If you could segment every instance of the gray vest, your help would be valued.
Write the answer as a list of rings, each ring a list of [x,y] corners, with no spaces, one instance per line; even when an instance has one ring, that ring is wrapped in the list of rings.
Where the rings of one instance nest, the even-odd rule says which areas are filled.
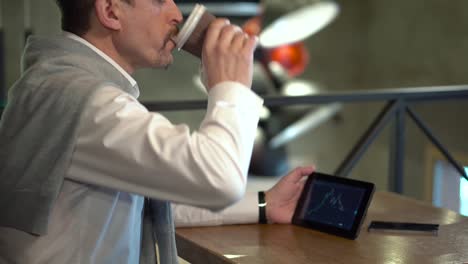
[[[113,66],[85,45],[66,37],[45,38],[29,38],[23,57],[21,77],[9,91],[8,102],[0,122],[0,226],[9,227],[37,235],[46,234],[50,214],[61,188],[64,176],[69,166],[76,138],[80,116],[90,96],[100,88],[111,85],[119,88],[135,97],[139,95],[138,87],[132,87],[128,80]],[[146,200],[140,263],[155,263],[154,241],[158,242],[161,263],[177,263],[177,255],[174,236],[174,228],[170,204],[164,201]]]

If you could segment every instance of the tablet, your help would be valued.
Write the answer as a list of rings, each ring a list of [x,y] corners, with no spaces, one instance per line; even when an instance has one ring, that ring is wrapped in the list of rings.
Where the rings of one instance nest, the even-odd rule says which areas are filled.
[[[328,175],[321,173],[315,172],[308,177],[300,197],[293,216],[292,223],[301,226],[350,239],[354,239],[357,237],[372,197],[375,187],[373,183],[344,178]]]

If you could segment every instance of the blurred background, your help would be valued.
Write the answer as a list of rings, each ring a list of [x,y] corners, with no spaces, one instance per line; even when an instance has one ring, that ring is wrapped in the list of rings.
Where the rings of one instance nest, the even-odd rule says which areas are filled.
[[[455,85],[468,84],[468,2],[463,0],[442,1],[438,0],[346,0],[333,1],[334,10],[321,19],[327,21],[322,27],[304,38],[288,44],[263,45],[256,54],[256,71],[253,89],[262,96],[288,96],[396,88]],[[251,169],[252,179],[265,178],[275,181],[286,171],[300,165],[315,164],[318,171],[332,174],[383,107],[384,103],[345,103],[332,105],[317,105],[265,108],[265,114],[260,123]],[[406,121],[403,194],[468,214],[467,184],[412,122]],[[20,58],[26,35],[32,34],[49,35],[60,33],[60,13],[53,0],[0,0],[1,58],[0,75],[3,89],[1,98],[4,102],[6,91],[20,75]],[[199,60],[186,52],[175,52],[175,62],[168,70],[144,70],[136,72],[135,77],[139,84],[142,102],[205,99],[206,95],[198,82]],[[468,147],[467,100],[448,100],[417,104],[413,108],[463,167],[468,165]],[[270,1],[272,9],[267,8],[267,1],[197,1],[204,4],[218,16],[228,16],[236,23],[255,34],[263,31],[270,14],[282,9],[291,13],[291,5],[301,1]],[[374,182],[379,190],[389,190],[389,169],[392,123],[376,139],[350,174],[351,178]],[[205,114],[202,110],[168,111],[163,113],[175,123],[187,123],[195,130]],[[298,28],[309,28],[322,20],[306,21],[286,28],[288,32]],[[300,133],[284,138],[286,129],[303,124]],[[187,15],[194,1],[176,1]],[[272,39],[285,39],[288,33],[282,33]]]

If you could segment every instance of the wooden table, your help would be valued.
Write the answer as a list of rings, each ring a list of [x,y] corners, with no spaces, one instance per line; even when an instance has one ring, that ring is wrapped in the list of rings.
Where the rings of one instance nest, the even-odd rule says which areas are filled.
[[[374,197],[364,224],[358,238],[354,241],[291,225],[241,225],[195,228],[178,228],[176,234],[179,255],[191,263],[202,263],[206,264],[215,263],[309,263],[357,263],[468,263],[468,218],[451,211],[434,207],[429,204],[387,192],[377,192]],[[438,236],[379,233],[367,233],[367,226],[371,220],[403,221],[437,223],[441,224]]]

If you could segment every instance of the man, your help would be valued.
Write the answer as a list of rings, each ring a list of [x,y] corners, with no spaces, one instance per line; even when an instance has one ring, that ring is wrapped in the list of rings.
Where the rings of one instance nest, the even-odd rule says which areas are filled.
[[[218,19],[210,25],[204,46],[202,59],[206,87],[209,95],[207,113],[198,131],[191,133],[185,125],[173,125],[160,114],[148,112],[136,99],[139,93],[136,83],[130,75],[139,67],[166,68],[172,63],[173,38],[182,17],[173,0],[56,0],[62,12],[63,35],[47,39],[33,37],[29,40],[24,52],[22,76],[10,90],[8,104],[4,112],[0,126],[0,263],[155,263],[154,245],[157,241],[160,263],[176,263],[173,220],[168,201],[216,210],[220,210],[238,201],[244,194],[249,161],[262,100],[250,91],[253,53],[257,40],[246,35],[226,20]]]

